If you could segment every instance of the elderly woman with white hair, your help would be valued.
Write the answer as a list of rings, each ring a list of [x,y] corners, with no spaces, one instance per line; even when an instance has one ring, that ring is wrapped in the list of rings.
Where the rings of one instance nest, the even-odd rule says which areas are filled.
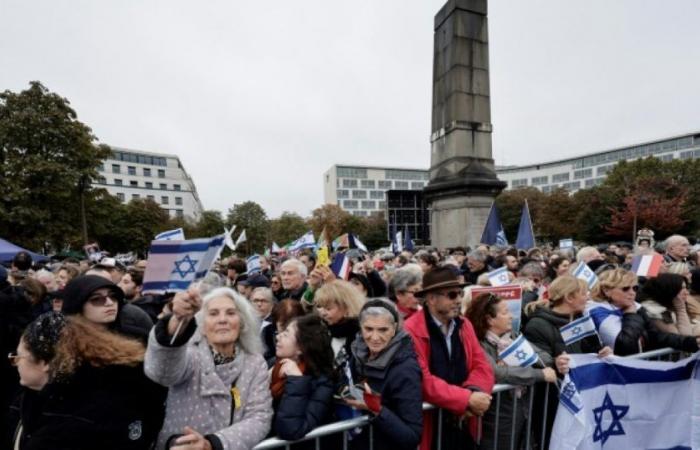
[[[198,450],[239,450],[252,448],[266,436],[270,428],[272,412],[267,365],[262,355],[262,346],[259,335],[259,320],[248,301],[230,288],[217,288],[208,293],[202,300],[196,290],[176,294],[173,301],[172,314],[164,317],[157,323],[150,335],[144,365],[146,376],[169,388],[165,422],[158,438],[157,449]]]

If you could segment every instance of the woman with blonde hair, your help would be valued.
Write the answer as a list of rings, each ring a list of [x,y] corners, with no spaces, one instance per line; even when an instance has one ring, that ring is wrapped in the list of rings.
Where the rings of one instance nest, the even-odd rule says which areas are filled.
[[[525,307],[529,317],[523,333],[527,340],[541,350],[547,353],[554,360],[557,371],[562,375],[568,373],[570,358],[567,353],[597,353],[601,357],[612,355],[612,350],[608,347],[603,347],[596,336],[591,336],[566,345],[561,335],[560,328],[581,317],[586,305],[588,294],[588,287],[586,282],[569,275],[564,275],[556,278],[548,288],[549,298],[547,302],[541,301],[533,302]],[[558,403],[557,389],[551,385],[544,385],[544,389],[536,389],[535,403],[544,407],[535,409],[540,412],[544,410],[547,419],[545,433],[549,437]],[[538,426],[543,423],[542,418],[535,418],[533,423]],[[546,389],[550,390],[547,405],[544,400]],[[544,448],[548,448],[548,442],[546,442]],[[541,430],[536,430],[538,437]]]
[[[670,347],[691,352],[698,350],[698,343],[695,338],[661,331],[654,325],[647,309],[635,301],[638,288],[636,274],[626,269],[617,268],[604,271],[598,275],[598,281],[592,293],[593,301],[588,303],[586,309],[596,325],[600,338],[604,344],[611,347],[616,355],[624,356],[660,348]]]
[[[10,356],[11,362],[17,367],[23,389],[16,410],[18,421],[12,448],[22,450],[47,449],[151,449],[162,423],[164,413],[160,387],[146,378],[143,373],[144,347],[142,343],[96,326],[81,316],[65,317],[61,313],[50,312],[41,316],[25,330],[15,355]]]
[[[334,355],[336,368],[344,364],[351,354],[350,346],[359,330],[358,315],[365,301],[363,295],[348,282],[341,280],[335,280],[325,284],[315,293],[314,304],[319,315],[327,325],[332,337],[331,344]]]

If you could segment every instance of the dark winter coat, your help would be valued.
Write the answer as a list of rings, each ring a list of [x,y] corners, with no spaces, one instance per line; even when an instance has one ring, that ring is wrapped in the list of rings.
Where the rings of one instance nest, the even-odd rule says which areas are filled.
[[[624,356],[657,349],[669,347],[688,352],[697,352],[698,346],[695,337],[679,335],[658,330],[653,323],[646,309],[643,306],[634,313],[623,313],[621,330],[615,341],[614,350],[616,355]]]
[[[352,346],[352,358],[349,362],[355,383],[367,382],[372,390],[380,394],[382,407],[379,414],[371,418],[370,425],[373,429],[374,450],[389,449],[395,450],[406,449],[415,450],[421,440],[423,425],[421,372],[410,336],[400,329],[381,354],[373,360],[368,360],[369,351],[361,336],[357,336]],[[362,433],[351,441],[352,448],[362,449],[369,448],[369,431],[366,427]]]
[[[90,449],[111,450],[149,449],[154,442],[163,422],[167,391],[146,378],[143,373],[143,367],[111,366],[100,368],[84,365],[66,381],[50,383],[39,392],[23,388],[23,392],[13,410],[16,418],[20,419],[15,436],[19,443],[19,450],[86,450]]]
[[[282,290],[277,297],[277,300],[280,301],[290,298],[296,300],[301,300],[308,287],[308,283],[305,281],[301,287],[295,290]]]
[[[152,323],[156,323],[158,319],[158,315],[160,315],[165,305],[172,298],[171,296],[153,295],[147,295],[135,299],[129,303],[143,310],[149,317]]]
[[[283,440],[298,440],[315,428],[328,421],[334,389],[334,385],[330,378],[324,375],[314,377],[306,375],[304,376],[288,376],[285,383],[284,393],[275,406],[276,413],[273,422],[273,434]]]

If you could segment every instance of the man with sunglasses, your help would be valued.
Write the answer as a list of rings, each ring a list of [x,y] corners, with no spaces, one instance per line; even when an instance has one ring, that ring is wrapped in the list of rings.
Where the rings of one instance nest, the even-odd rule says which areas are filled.
[[[438,425],[439,415],[430,412],[425,415],[421,449],[438,448],[436,428],[440,426],[442,430],[441,449],[473,449],[478,436],[476,416],[482,416],[490,406],[494,374],[480,346],[470,322],[459,315],[460,311],[464,285],[450,268],[438,267],[425,273],[423,280],[423,289],[414,294],[423,299],[424,305],[423,313],[416,313],[405,322],[405,329],[412,337],[423,376],[423,400],[444,410],[442,423]],[[470,427],[471,435],[465,429]]]

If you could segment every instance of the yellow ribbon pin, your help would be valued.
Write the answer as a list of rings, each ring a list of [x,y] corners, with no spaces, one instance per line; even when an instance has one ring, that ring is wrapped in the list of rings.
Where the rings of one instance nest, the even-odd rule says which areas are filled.
[[[234,403],[234,409],[239,409],[241,406],[241,398],[240,393],[236,386],[231,388],[231,393]]]

